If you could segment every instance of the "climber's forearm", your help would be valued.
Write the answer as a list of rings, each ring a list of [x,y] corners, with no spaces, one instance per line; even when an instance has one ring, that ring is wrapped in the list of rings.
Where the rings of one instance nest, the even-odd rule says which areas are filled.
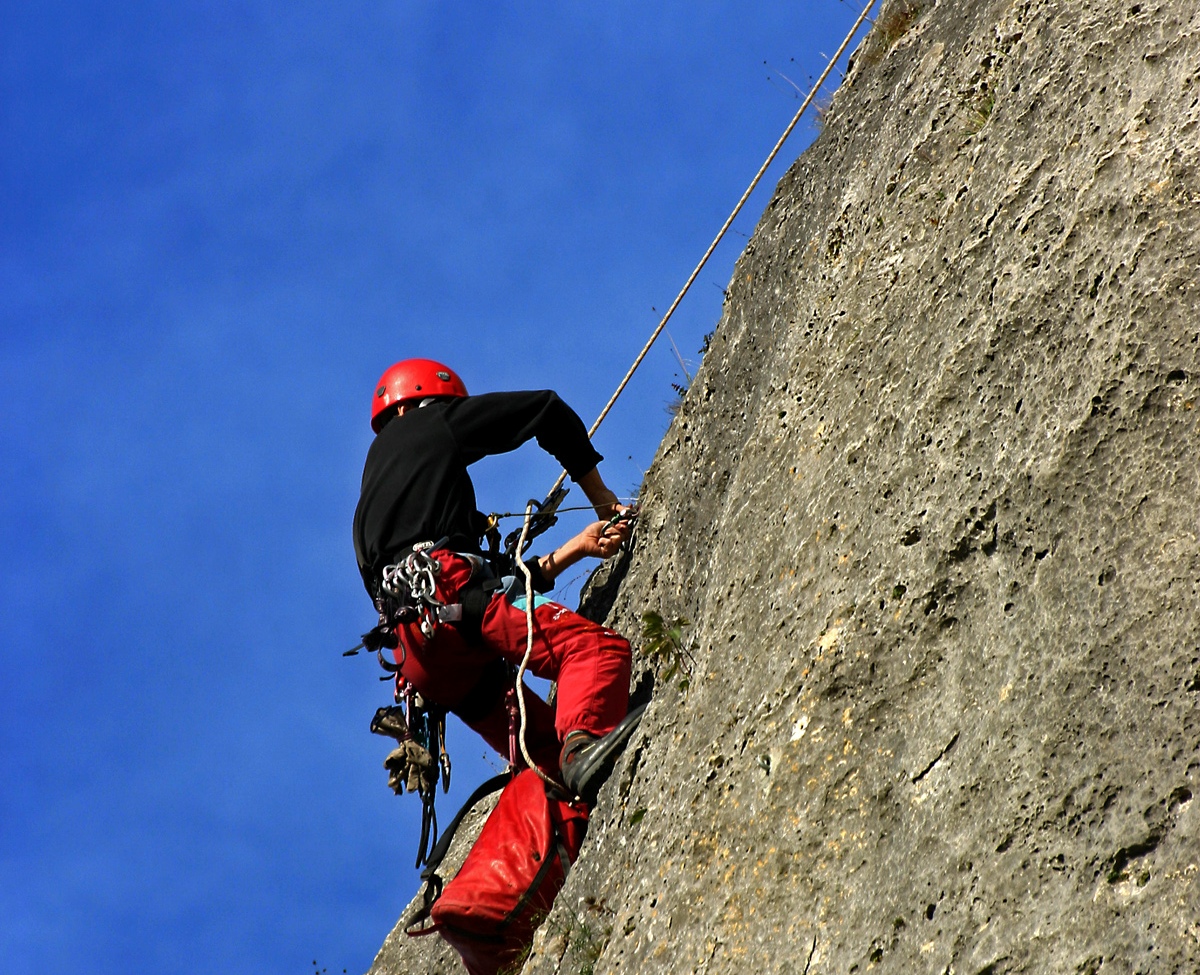
[[[605,520],[618,513],[622,509],[617,496],[607,486],[602,479],[597,466],[576,481],[595,509],[598,517]]]
[[[542,575],[549,582],[553,582],[562,572],[581,561],[588,554],[585,545],[581,543],[582,536],[577,536],[550,553],[541,557],[539,563]]]
[[[549,554],[539,559],[539,567],[544,577],[549,583],[568,568],[586,557],[610,558],[617,554],[621,545],[630,536],[630,526],[627,520],[616,522],[599,521],[588,526],[580,533]]]

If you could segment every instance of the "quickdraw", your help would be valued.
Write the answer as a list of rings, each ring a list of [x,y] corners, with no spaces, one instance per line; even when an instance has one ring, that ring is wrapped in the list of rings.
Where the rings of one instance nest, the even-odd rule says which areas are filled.
[[[569,490],[560,484],[541,502],[531,499],[528,504],[523,526],[505,537],[505,550],[510,559],[515,559],[517,555],[527,551],[532,541],[557,523],[557,512]]]

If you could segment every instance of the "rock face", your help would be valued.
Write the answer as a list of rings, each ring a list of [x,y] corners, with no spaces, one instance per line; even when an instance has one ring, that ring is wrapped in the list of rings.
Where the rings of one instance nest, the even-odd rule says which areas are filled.
[[[660,679],[642,728],[603,794],[581,857],[534,945],[525,973],[1160,973],[1200,972],[1200,680],[1200,8],[1191,0],[1021,0],[896,3],[881,12],[815,142],[782,181],[734,274],[723,319],[644,486],[645,513],[621,583],[594,594],[613,625],[639,642],[643,611],[692,621],[683,634],[695,661],[689,687]],[[373,972],[453,971],[426,940],[384,948]]]

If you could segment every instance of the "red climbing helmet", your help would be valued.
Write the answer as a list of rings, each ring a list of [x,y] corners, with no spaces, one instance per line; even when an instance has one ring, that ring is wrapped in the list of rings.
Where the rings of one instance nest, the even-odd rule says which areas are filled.
[[[377,434],[381,428],[383,416],[388,407],[409,400],[418,400],[428,397],[464,397],[468,395],[465,385],[457,374],[447,366],[433,360],[414,358],[395,363],[384,372],[377,383],[372,401],[372,428]]]

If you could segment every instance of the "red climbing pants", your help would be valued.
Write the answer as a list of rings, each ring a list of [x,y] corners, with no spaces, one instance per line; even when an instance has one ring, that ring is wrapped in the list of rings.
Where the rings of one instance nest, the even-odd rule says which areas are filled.
[[[560,743],[569,731],[584,730],[600,736],[613,729],[627,712],[631,659],[629,643],[616,632],[588,620],[570,610],[535,594],[533,645],[528,670],[538,677],[557,682],[556,702],[553,708],[526,687],[526,744],[536,764],[557,772]],[[496,662],[499,658],[518,667],[526,653],[527,627],[524,595],[515,600],[500,592],[489,600],[482,619],[480,642],[468,642],[453,624],[439,622],[431,639],[424,636],[416,623],[401,628],[401,674],[427,699],[455,711],[469,698],[484,705],[472,707],[462,718],[504,757],[509,753],[509,720],[502,679],[494,688],[479,685],[497,675]],[[431,554],[442,565],[437,580],[437,597],[448,605],[459,602],[459,590],[471,580],[471,562],[455,553],[439,550]]]

